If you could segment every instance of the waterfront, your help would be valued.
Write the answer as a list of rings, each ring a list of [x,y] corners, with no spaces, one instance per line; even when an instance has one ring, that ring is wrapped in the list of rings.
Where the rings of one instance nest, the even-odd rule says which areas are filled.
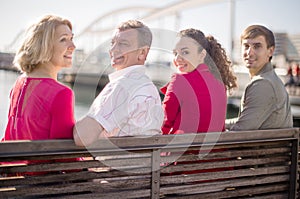
[[[9,93],[12,86],[15,80],[18,75],[16,72],[7,71],[3,70],[0,70],[0,88],[1,90],[0,95],[1,99],[0,108],[0,135],[1,139],[4,133],[5,127],[5,126],[7,122],[7,118],[9,99]]]

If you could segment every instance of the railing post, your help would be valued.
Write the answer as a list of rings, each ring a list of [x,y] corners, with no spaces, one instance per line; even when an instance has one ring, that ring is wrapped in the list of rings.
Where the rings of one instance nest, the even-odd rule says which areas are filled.
[[[295,138],[297,139],[292,140],[291,153],[291,161],[290,172],[290,176],[289,199],[293,199],[297,198],[298,193],[297,192],[298,171],[298,159],[299,141],[299,130],[298,132],[297,130]]]
[[[151,199],[158,199],[160,194],[160,158],[161,150],[159,149],[154,149],[152,152],[152,167],[151,174],[152,178],[151,179]]]

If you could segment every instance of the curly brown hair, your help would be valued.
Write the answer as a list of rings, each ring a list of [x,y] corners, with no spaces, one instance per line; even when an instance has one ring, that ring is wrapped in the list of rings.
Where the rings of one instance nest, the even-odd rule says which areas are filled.
[[[209,35],[210,36],[205,36],[203,32],[199,30],[191,28],[190,29],[186,29],[179,32],[179,36],[182,37],[189,37],[193,39],[198,43],[200,44],[199,51],[206,50],[209,56],[206,56],[204,61],[209,67],[212,73],[219,73],[224,84],[227,90],[229,91],[234,88],[237,87],[237,79],[233,72],[231,62],[227,56],[225,50],[221,45],[213,36]],[[217,68],[218,71],[214,71],[214,68]]]

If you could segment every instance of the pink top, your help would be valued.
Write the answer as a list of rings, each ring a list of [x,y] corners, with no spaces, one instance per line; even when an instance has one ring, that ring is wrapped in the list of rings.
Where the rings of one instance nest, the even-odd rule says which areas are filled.
[[[165,95],[163,106],[165,114],[164,122],[162,128],[163,134],[167,134],[182,133],[182,131],[186,133],[207,132],[217,132],[224,131],[226,115],[227,99],[225,86],[221,81],[215,78],[213,74],[209,71],[208,66],[204,64],[200,64],[194,71],[184,74],[174,74],[170,82],[167,86],[163,87],[161,90]]]
[[[10,104],[8,118],[8,122],[3,140],[31,140],[54,139],[66,139],[73,138],[72,130],[75,122],[74,115],[74,98],[73,91],[69,88],[50,78],[31,78],[23,76],[20,76],[17,80],[10,94]]]

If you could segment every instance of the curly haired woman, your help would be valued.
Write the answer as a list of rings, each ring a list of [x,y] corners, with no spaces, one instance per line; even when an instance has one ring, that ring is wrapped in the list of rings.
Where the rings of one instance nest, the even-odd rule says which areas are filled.
[[[179,32],[178,36],[178,40],[173,51],[174,55],[173,63],[179,72],[172,76],[171,81],[164,87],[160,89],[165,95],[163,102],[163,106],[165,114],[164,122],[162,128],[163,134],[171,134],[209,132],[219,132],[225,130],[225,125],[227,101],[227,92],[238,85],[236,83],[236,78],[232,72],[231,67],[231,62],[227,57],[225,51],[213,36],[206,36],[200,30],[192,29],[187,29]]]

